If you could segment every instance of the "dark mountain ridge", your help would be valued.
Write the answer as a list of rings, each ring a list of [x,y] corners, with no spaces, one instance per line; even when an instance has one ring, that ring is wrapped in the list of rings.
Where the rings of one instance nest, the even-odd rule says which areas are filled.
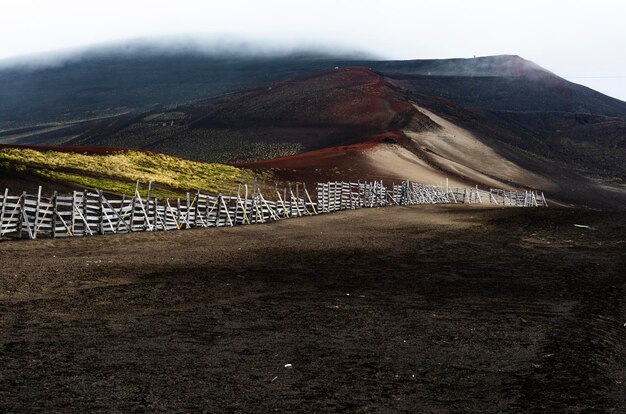
[[[216,56],[172,53],[167,55],[147,54],[94,55],[81,60],[69,61],[60,66],[37,69],[18,67],[0,69],[0,129],[16,128],[41,123],[73,121],[144,109],[156,104],[173,105],[244,90],[323,69],[339,66],[362,66],[374,69],[390,77],[404,80],[423,93],[462,101],[466,105],[505,110],[548,110],[593,113],[601,115],[626,117],[626,103],[564,80],[532,63],[517,56],[496,56],[462,59],[413,60],[401,61],[379,61],[298,53],[278,56]]]

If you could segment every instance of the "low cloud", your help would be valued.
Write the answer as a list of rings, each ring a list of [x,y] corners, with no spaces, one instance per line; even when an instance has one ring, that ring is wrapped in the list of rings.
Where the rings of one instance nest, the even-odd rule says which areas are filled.
[[[272,58],[296,55],[313,59],[318,58],[339,57],[343,59],[375,59],[379,56],[366,52],[357,50],[346,45],[331,45],[302,41],[288,41],[280,39],[270,39],[248,38],[224,34],[207,36],[195,35],[174,35],[161,37],[143,38],[137,38],[124,41],[112,42],[82,47],[21,56],[0,60],[0,69],[37,70],[59,67],[84,60],[112,57],[133,56],[162,56],[193,55],[201,57],[242,58]]]

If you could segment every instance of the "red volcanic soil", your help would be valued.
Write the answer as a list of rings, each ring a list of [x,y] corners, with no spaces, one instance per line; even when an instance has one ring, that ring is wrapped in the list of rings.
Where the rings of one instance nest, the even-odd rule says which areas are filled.
[[[306,181],[344,179],[369,179],[376,173],[364,155],[369,150],[379,145],[396,144],[411,149],[410,140],[400,131],[406,127],[416,131],[438,128],[437,124],[415,109],[394,82],[368,69],[359,67],[348,67],[322,71],[278,83],[266,88],[256,90],[244,96],[220,106],[217,110],[203,119],[204,124],[223,125],[242,123],[258,129],[268,125],[296,128],[317,128],[317,136],[300,141],[306,152],[286,157],[235,164],[240,167],[272,170],[280,179]]]
[[[284,142],[299,142],[306,150],[357,143],[369,136],[391,130],[401,129],[413,121],[427,126],[429,121],[405,100],[399,88],[390,80],[368,69],[359,67],[342,68],[320,71],[313,74],[284,81],[237,96],[228,98],[192,124],[192,128],[207,129],[225,129],[235,131],[257,131],[259,137],[265,128],[285,129]],[[299,134],[298,129],[306,130],[307,134]]]
[[[326,71],[320,74],[287,82],[280,86],[291,87],[295,85],[303,92],[307,91],[330,90],[337,93],[337,100],[330,96],[328,102],[321,102],[320,115],[330,123],[364,125],[374,128],[379,127],[387,127],[399,114],[415,114],[414,108],[407,102],[398,99],[390,81],[370,70],[359,67],[350,67],[341,69]],[[346,95],[337,92],[344,92]]]
[[[253,162],[233,164],[238,167],[256,169],[270,170],[280,179],[308,182],[319,180],[352,179],[361,179],[378,178],[371,175],[377,172],[372,170],[371,166],[366,160],[364,156],[366,152],[378,146],[395,144],[405,147],[410,147],[410,141],[401,131],[390,131],[372,135],[357,143],[323,148],[304,152],[290,156]]]
[[[148,152],[143,150],[137,149],[113,147],[83,146],[48,146],[26,145],[18,145],[0,144],[0,150],[6,148],[25,149],[29,149],[41,152],[49,151],[53,151],[67,153],[75,153],[95,155],[108,155],[123,152],[133,151]]]

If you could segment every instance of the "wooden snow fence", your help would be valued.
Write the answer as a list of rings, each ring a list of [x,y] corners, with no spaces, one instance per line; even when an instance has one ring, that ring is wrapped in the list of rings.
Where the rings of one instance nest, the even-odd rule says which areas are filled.
[[[505,206],[530,207],[548,206],[542,193],[532,191],[518,192],[493,189],[486,191],[475,188],[450,188],[445,190],[435,185],[426,185],[405,180],[388,188],[382,181],[356,182],[335,182],[317,183],[312,198],[305,184],[299,183],[271,191],[259,189],[257,185],[240,185],[236,195],[210,195],[197,191],[175,200],[157,198],[151,195],[151,182],[145,197],[141,195],[139,181],[132,197],[123,196],[115,199],[108,197],[100,190],[75,191],[70,195],[60,195],[55,192],[51,197],[44,197],[40,186],[36,194],[10,195],[7,188],[0,195],[0,236],[35,239],[42,236],[51,238],[150,231],[165,231],[204,227],[217,227],[264,223],[290,218],[314,215],[342,210],[403,205],[454,203],[486,203]]]
[[[511,191],[499,189],[481,190],[477,186],[474,188],[449,188],[448,192],[459,202],[470,204],[490,204],[515,207],[547,207],[548,205],[543,192],[530,190],[520,191]]]
[[[393,184],[390,188],[386,187],[382,181],[374,181],[372,182],[330,182],[317,184],[317,205],[320,212],[329,212],[348,209],[354,209],[368,207],[382,207],[396,205],[411,205],[424,204],[453,203],[457,201],[437,186],[425,185],[404,180],[401,184]]]
[[[294,217],[317,214],[316,207],[304,185],[297,184],[271,194],[274,199],[270,199],[255,185],[250,188],[246,185],[240,187],[237,195],[208,195],[200,192],[188,193],[181,199],[160,199],[151,195],[151,183],[148,184],[147,196],[141,196],[138,182],[134,196],[115,199],[108,197],[100,190],[73,191],[72,195],[62,196],[55,193],[50,197],[43,197],[41,186],[35,196],[25,192],[18,196],[9,195],[8,188],[0,196],[0,236],[10,236],[21,238],[88,236],[99,234],[111,234],[144,231],[161,231],[178,230],[199,227],[217,227],[263,223]]]

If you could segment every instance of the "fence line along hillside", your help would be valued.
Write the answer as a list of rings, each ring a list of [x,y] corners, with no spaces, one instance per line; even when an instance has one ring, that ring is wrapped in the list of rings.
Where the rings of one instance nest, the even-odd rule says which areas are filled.
[[[74,191],[71,195],[62,195],[55,193],[50,197],[43,197],[41,186],[36,194],[11,195],[6,188],[0,199],[0,235],[21,238],[86,236],[100,234],[124,233],[142,231],[164,231],[186,229],[197,227],[216,227],[263,223],[289,218],[314,215],[348,209],[366,208],[405,205],[450,203],[477,203],[507,206],[530,207],[547,206],[543,193],[532,191],[518,192],[495,189],[487,191],[476,188],[441,188],[435,185],[425,185],[406,180],[387,188],[382,181],[317,183],[312,197],[305,185],[298,183],[267,194],[256,185],[240,185],[236,195],[208,195],[200,192],[189,193],[182,199],[159,199],[151,196],[152,184],[148,183],[147,196],[141,196],[138,181],[133,196],[113,199],[105,196],[101,190]]]

